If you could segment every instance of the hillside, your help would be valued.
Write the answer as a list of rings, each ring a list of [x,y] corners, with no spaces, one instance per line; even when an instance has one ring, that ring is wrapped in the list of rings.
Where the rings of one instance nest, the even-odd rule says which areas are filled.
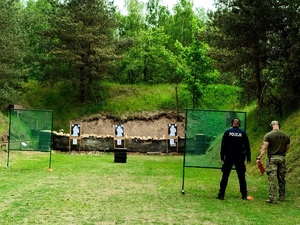
[[[137,114],[145,116],[144,114],[176,111],[175,89],[175,85],[171,84],[150,85],[140,84],[134,85],[110,83],[103,83],[99,85],[99,91],[96,98],[84,103],[80,103],[76,97],[72,95],[73,93],[71,88],[59,83],[54,87],[42,87],[36,82],[32,81],[25,86],[28,91],[20,104],[36,109],[42,109],[53,110],[54,116],[54,129],[58,131],[61,129],[67,130],[69,127],[69,121],[89,117],[93,117],[99,115],[106,115],[110,117],[115,116],[115,118],[130,117]],[[207,87],[204,93],[200,108],[207,109],[216,109],[231,110],[237,107],[237,93],[239,88],[234,86],[219,84],[214,84]],[[192,108],[191,99],[190,95],[184,85],[180,85],[178,89],[178,108],[179,112],[184,113],[186,108]]]
[[[300,170],[300,151],[299,146],[300,126],[299,128],[300,122],[300,110],[288,116],[285,120],[280,121],[281,123],[281,129],[288,134],[291,138],[291,145],[286,157],[287,173],[287,192],[294,194],[299,197],[300,191],[300,176],[299,178]],[[248,127],[249,132],[248,132],[251,144],[252,154],[252,165],[255,161],[255,159],[261,147],[263,140],[264,134],[270,130],[268,127],[270,122],[275,118],[271,118],[263,124],[260,124],[252,118],[252,124],[249,120],[251,127]],[[265,127],[265,132],[253,132],[257,126],[261,127]],[[256,166],[254,165],[250,167],[249,171],[252,172],[257,170]],[[265,164],[266,154],[261,161]]]

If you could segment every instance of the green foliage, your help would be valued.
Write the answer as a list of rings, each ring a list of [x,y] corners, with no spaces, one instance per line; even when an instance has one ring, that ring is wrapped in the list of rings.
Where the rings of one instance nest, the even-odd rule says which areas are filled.
[[[114,76],[114,80],[123,83],[134,84],[143,82],[145,83],[154,84],[170,82],[171,78],[174,77],[175,72],[176,68],[176,62],[174,54],[169,50],[164,47],[166,43],[168,38],[164,31],[164,29],[160,28],[154,29],[150,28],[148,29],[140,30],[138,35],[133,37],[134,42],[134,46],[132,46],[124,53],[121,61],[117,63],[118,67]]]
[[[63,80],[72,83],[74,91],[76,91],[80,101],[84,103],[89,100],[91,87],[93,83],[104,79],[112,66],[112,62],[117,58],[115,52],[114,33],[116,28],[115,9],[111,2],[103,0],[92,0],[88,1],[72,0],[64,2],[57,0],[48,0],[51,5],[51,9],[46,10],[50,27],[45,30],[43,34],[49,41],[47,47],[47,53],[49,54],[48,63],[52,66],[46,81],[56,82],[58,80]]]
[[[22,19],[22,15],[20,5],[17,1],[7,0],[2,0],[0,3],[0,105],[2,110],[9,104],[16,103],[22,94],[23,90],[21,88],[20,83],[24,78],[24,68],[23,61],[24,51],[23,34],[20,28],[20,24]]]
[[[176,45],[180,53],[179,59],[181,59],[182,66],[183,70],[182,76],[184,77],[184,81],[187,87],[187,89],[190,93],[192,97],[193,107],[194,108],[198,107],[200,102],[203,97],[203,93],[207,85],[213,82],[214,74],[209,57],[207,55],[207,46],[200,42],[196,40],[194,40],[191,46],[187,47],[183,47],[181,43],[177,42]]]
[[[118,17],[119,25],[118,32],[120,44],[127,43],[127,47],[121,48],[122,55],[122,59],[116,63],[116,70],[112,72],[114,81],[121,83],[137,84],[142,82],[149,84],[172,83],[178,86],[185,80],[192,96],[191,98],[195,106],[199,106],[198,102],[201,97],[205,85],[207,85],[209,79],[204,78],[208,75],[208,68],[210,65],[209,58],[206,53],[205,44],[195,39],[198,33],[204,26],[204,11],[193,12],[193,3],[189,0],[183,0],[178,2],[173,8],[174,14],[172,15],[165,7],[160,5],[160,1],[154,0],[148,0],[145,14],[141,11],[142,5],[135,0],[130,0],[126,2],[128,15]],[[175,104],[178,105],[179,100],[177,91]],[[180,50],[175,43],[179,41],[181,46]],[[186,49],[184,53],[182,49]]]
[[[152,27],[164,27],[168,24],[166,24],[170,17],[170,13],[167,7],[165,6],[160,5],[160,0],[149,0],[147,3],[146,22],[147,26]]]
[[[256,1],[234,0],[236,1],[219,0],[216,6],[217,10],[211,15],[207,32],[208,35],[206,39],[211,47],[211,56],[215,61],[217,68],[223,72],[230,72],[234,77],[233,81],[238,85],[242,87],[241,92],[242,99],[249,105],[255,98],[260,109],[264,107],[271,108],[281,114],[289,112],[298,107],[299,103],[299,84],[299,32],[294,32],[300,28],[299,18],[300,16],[299,9],[299,2],[292,0],[288,0],[283,2],[271,1],[266,1],[262,2]]]
[[[128,15],[121,17],[121,27],[120,34],[128,37],[129,36],[134,36],[138,35],[144,25],[145,21],[145,18],[143,14],[143,3],[142,3],[137,0],[126,0],[125,3],[126,8],[128,12]]]
[[[35,79],[43,82],[46,77],[47,72],[49,69],[49,56],[47,50],[47,44],[49,40],[41,35],[44,31],[49,25],[45,11],[50,9],[50,5],[47,0],[28,0],[23,10],[24,17],[21,25],[24,32],[25,36],[24,42],[26,43],[26,54],[24,59],[28,73],[29,79]]]
[[[173,30],[169,30],[170,40],[171,44],[170,48],[173,52],[177,52],[176,51],[174,44],[177,40],[178,41],[185,47],[189,46],[193,43],[194,35],[195,29],[194,31],[195,24],[196,22],[196,26],[202,27],[201,21],[197,18],[194,11],[193,10],[193,2],[190,0],[181,0],[177,2],[173,9],[174,11],[174,16],[173,16],[171,21],[170,22],[171,27],[168,27],[172,29]]]

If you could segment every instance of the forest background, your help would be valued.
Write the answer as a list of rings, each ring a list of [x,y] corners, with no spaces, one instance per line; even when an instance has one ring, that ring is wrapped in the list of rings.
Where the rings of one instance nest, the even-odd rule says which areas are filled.
[[[0,79],[1,88],[0,103],[2,111],[10,104],[21,103],[31,105],[36,101],[21,98],[31,91],[41,87],[40,93],[49,89],[65,97],[64,106],[77,105],[84,109],[83,114],[98,112],[106,108],[105,102],[108,96],[108,86],[112,84],[145,85],[167,84],[174,87],[174,98],[172,102],[165,105],[165,109],[183,110],[188,107],[203,107],[204,94],[208,86],[218,85],[235,92],[238,87],[238,103],[240,108],[255,102],[258,111],[269,110],[273,111],[282,117],[288,115],[299,107],[299,25],[299,2],[294,0],[282,1],[269,0],[264,2],[243,0],[229,1],[216,1],[215,11],[206,11],[201,8],[194,9],[192,0],[180,0],[171,10],[167,7],[160,4],[160,0],[150,0],[145,4],[136,0],[125,0],[128,13],[123,16],[113,2],[101,0],[29,0],[25,2],[16,0],[5,0],[0,2],[1,20]],[[49,97],[43,105],[62,111],[66,109]]]
[[[281,1],[277,0],[256,1],[242,0],[215,0],[215,11],[206,11],[201,8],[194,8],[192,0],[180,0],[171,10],[160,4],[160,0],[150,0],[145,4],[136,0],[126,0],[127,15],[123,15],[113,1],[97,0],[30,0],[26,1],[12,0],[1,0],[0,8],[0,104],[5,120],[7,105],[18,104],[31,108],[50,109],[54,111],[54,129],[66,127],[70,120],[97,113],[114,114],[120,116],[126,113],[130,113],[160,110],[182,112],[187,108],[198,108],[232,110],[241,109],[249,111],[247,129],[251,137],[255,137],[254,146],[259,146],[263,133],[267,131],[266,125],[274,118],[280,120],[293,137],[292,141],[297,144],[299,131],[294,127],[298,119],[299,102],[300,62],[300,4],[298,0]],[[296,179],[298,152],[294,146],[289,156],[291,165],[292,181],[299,185]],[[2,122],[0,132],[5,133],[7,123]]]

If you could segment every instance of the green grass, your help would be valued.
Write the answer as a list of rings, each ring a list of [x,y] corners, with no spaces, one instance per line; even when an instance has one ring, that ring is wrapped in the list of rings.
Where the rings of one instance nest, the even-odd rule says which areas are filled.
[[[109,91],[108,90],[109,99],[107,99],[107,103],[102,110],[107,113],[110,113],[116,115],[120,115],[132,113],[148,111],[167,110],[171,110],[175,109],[175,86],[167,84],[153,85],[141,85],[143,84],[135,85],[127,85],[113,84],[107,83],[106,85]]]
[[[113,163],[113,154],[108,153],[95,155],[72,155],[53,152],[52,165],[53,172],[48,172],[49,154],[36,152],[19,152],[11,151],[10,160],[10,167],[6,168],[6,161],[7,153],[1,150],[0,155],[3,167],[0,171],[0,186],[1,190],[0,213],[0,224],[83,224],[87,225],[98,224],[191,224],[197,225],[202,224],[225,224],[254,225],[299,224],[300,218],[299,210],[300,204],[299,196],[293,196],[290,191],[292,187],[287,183],[287,201],[274,205],[268,205],[264,202],[267,197],[267,185],[266,176],[260,176],[257,170],[253,170],[247,174],[249,194],[256,198],[252,201],[243,201],[240,196],[236,173],[232,172],[224,201],[215,200],[221,176],[221,170],[193,168],[185,168],[185,194],[181,194],[182,186],[183,156],[162,156],[128,155],[127,163]]]

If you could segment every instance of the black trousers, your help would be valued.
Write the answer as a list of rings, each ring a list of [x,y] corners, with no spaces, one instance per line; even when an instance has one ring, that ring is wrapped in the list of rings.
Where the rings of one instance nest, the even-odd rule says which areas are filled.
[[[240,159],[232,158],[225,158],[224,164],[222,166],[222,173],[223,171],[222,178],[220,184],[219,196],[224,197],[226,188],[228,183],[228,179],[230,175],[233,165],[235,165],[236,170],[239,181],[240,191],[243,197],[246,197],[247,195],[247,185],[245,177],[246,169],[244,158]]]

